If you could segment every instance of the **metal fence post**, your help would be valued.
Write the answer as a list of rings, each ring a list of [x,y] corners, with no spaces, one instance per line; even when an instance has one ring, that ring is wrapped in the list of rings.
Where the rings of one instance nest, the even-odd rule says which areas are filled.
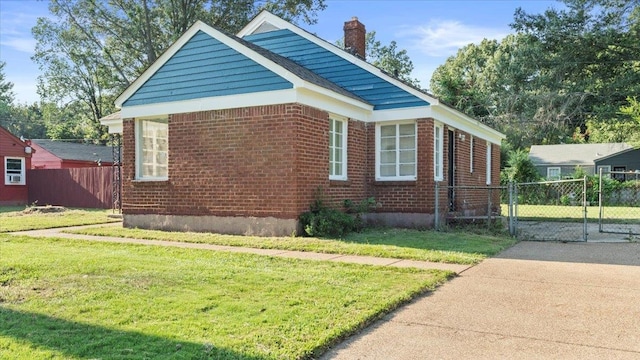
[[[491,224],[491,218],[492,198],[492,190],[493,189],[489,188],[487,194],[488,194],[487,209],[487,226],[490,230]]]
[[[583,195],[582,199],[583,203],[583,209],[584,213],[583,220],[583,239],[586,243],[587,239],[587,195],[586,197],[587,189],[587,176],[584,176],[583,181]]]
[[[603,168],[599,168],[599,184],[598,193],[599,215],[598,225],[599,229],[599,233],[603,233],[603,226],[602,222],[603,214],[602,192],[603,180],[602,182],[603,174]]]
[[[435,206],[434,217],[435,215],[434,224],[435,230],[439,231],[440,229],[439,208],[439,183],[435,182]]]
[[[508,186],[508,215],[509,233],[512,237],[514,235],[514,231],[513,210],[513,181],[509,181]]]

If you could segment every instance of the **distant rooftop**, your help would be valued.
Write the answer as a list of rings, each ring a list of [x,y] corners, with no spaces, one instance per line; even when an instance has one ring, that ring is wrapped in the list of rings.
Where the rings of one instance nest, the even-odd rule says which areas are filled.
[[[101,145],[88,144],[73,142],[52,140],[48,139],[31,139],[32,143],[38,145],[62,160],[85,161],[96,161],[98,160],[109,163],[113,162],[112,147]]]
[[[595,144],[569,144],[547,145],[533,145],[530,150],[529,157],[535,165],[594,165],[595,160],[632,148],[631,145],[624,143],[599,143]]]

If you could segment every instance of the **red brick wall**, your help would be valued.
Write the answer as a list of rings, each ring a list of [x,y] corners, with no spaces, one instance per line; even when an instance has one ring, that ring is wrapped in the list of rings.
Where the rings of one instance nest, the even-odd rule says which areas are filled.
[[[307,210],[321,188],[326,202],[340,209],[345,198],[357,203],[368,197],[374,197],[380,206],[377,212],[422,213],[434,213],[435,183],[433,177],[433,119],[417,119],[418,172],[416,181],[400,181],[388,182],[375,180],[375,124],[348,119],[348,138],[347,181],[329,180],[328,171],[328,112],[298,104],[278,105],[169,115],[169,181],[135,181],[135,148],[133,119],[125,119],[123,123],[123,213],[128,214],[158,214],[274,217],[284,219],[294,219]],[[467,140],[459,140],[456,133],[456,152],[457,184],[485,186],[485,140],[475,139],[474,150],[474,171],[469,173],[469,146],[472,136],[463,133]],[[440,210],[447,211],[446,190],[449,163],[447,159],[448,137],[445,126],[444,137],[444,179],[441,183]],[[493,182],[496,187],[499,182],[499,147],[494,145]]]

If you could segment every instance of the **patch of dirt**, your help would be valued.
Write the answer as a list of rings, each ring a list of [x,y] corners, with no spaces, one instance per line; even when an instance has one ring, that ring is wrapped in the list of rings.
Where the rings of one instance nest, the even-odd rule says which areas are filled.
[[[63,212],[67,210],[65,207],[61,206],[54,206],[48,205],[46,206],[30,206],[25,209],[22,213],[25,214],[32,214],[53,213],[59,213]]]

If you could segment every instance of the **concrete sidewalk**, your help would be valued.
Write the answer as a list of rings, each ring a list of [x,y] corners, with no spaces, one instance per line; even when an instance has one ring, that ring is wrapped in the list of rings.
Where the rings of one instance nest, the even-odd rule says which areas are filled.
[[[263,249],[229,246],[156,240],[135,239],[127,238],[85,235],[64,233],[65,230],[109,225],[114,226],[121,226],[121,223],[106,224],[28,231],[14,232],[10,234],[37,237],[53,237],[80,240],[121,243],[176,247],[240,253],[249,253],[269,256],[313,260],[353,263],[382,266],[401,267],[410,267],[424,269],[434,269],[451,271],[460,274],[474,265],[464,265],[440,263],[433,262],[364,256],[332,254],[271,249]]]
[[[393,313],[325,354],[322,359],[549,359],[640,359],[640,243],[599,244],[579,243],[564,244],[556,243],[521,242],[494,258],[486,260],[441,287]]]

